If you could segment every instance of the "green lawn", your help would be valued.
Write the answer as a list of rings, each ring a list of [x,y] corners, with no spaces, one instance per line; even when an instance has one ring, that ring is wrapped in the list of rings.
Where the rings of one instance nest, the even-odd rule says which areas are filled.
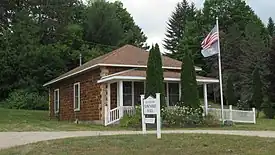
[[[102,130],[126,130],[125,128],[121,128],[117,126],[113,126],[105,127],[101,125],[83,124],[76,124],[67,121],[63,121],[49,120],[48,113],[47,111],[38,111],[24,110],[20,110],[6,109],[0,108],[0,132],[3,131],[73,131]],[[223,126],[212,128],[180,128],[183,129],[212,129],[235,130],[271,130],[275,131],[275,120],[266,119],[262,118],[258,118],[256,124],[239,124],[241,123],[236,124],[232,127],[221,127]],[[171,128],[165,128],[166,130]],[[132,129],[135,130],[137,129]]]
[[[236,136],[192,134],[170,134],[168,135],[162,135],[162,140],[157,140],[155,135],[144,135],[110,136],[92,137],[78,138],[62,139],[58,140],[41,142],[7,149],[0,151],[0,155],[18,155],[16,154],[25,155],[48,155],[52,154],[59,155],[110,155],[110,154],[115,155],[176,155],[180,154],[189,155],[227,155],[231,154],[260,155],[274,154],[275,150],[275,139],[268,138],[250,137]]]
[[[0,131],[65,131],[86,130],[106,130],[110,129],[115,130],[116,128],[105,127],[101,125],[95,125],[79,124],[75,124],[71,122],[63,121],[49,120],[48,113],[47,111],[38,111],[24,110],[20,110],[6,109],[0,108]]]

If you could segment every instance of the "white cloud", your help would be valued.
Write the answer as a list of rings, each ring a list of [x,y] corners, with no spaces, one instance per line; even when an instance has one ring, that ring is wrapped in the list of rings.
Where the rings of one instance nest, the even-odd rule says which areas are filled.
[[[164,39],[165,35],[168,18],[169,18],[177,3],[182,0],[121,0],[124,6],[127,10],[133,17],[137,25],[139,25],[147,36],[148,38],[147,42],[150,45],[154,43],[158,43],[161,47],[161,50],[164,50],[162,46],[162,40]],[[248,0],[249,4],[262,19],[263,21],[267,21],[268,17],[274,15],[271,13],[275,13],[272,8],[275,8],[275,0]],[[203,0],[187,0],[190,2],[194,2],[197,7],[201,8],[203,4]],[[116,0],[114,0],[108,0],[112,2]]]

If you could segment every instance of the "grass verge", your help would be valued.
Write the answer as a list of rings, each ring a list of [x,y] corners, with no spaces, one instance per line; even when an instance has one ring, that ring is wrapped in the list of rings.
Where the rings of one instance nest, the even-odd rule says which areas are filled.
[[[76,124],[67,121],[63,121],[49,120],[48,113],[47,111],[20,110],[6,109],[0,108],[0,132],[13,131],[72,131],[107,130],[142,130],[140,129],[130,129],[122,128],[118,126],[111,126],[105,127],[101,125],[87,124]],[[259,118],[256,124],[244,124],[238,123],[231,127],[225,127],[221,126],[213,128],[213,127],[209,128],[205,127],[191,128],[176,128],[179,129],[206,129],[229,130],[266,130],[275,131],[275,120],[271,119]],[[162,128],[165,129],[172,129],[170,128]]]
[[[47,155],[51,154],[60,155],[77,155],[91,154],[110,155],[108,154],[117,155],[166,155],[168,154],[175,155],[179,154],[190,155],[202,154],[207,155],[217,155],[242,154],[251,155],[274,154],[275,148],[275,139],[268,138],[250,137],[236,136],[192,134],[183,134],[179,135],[171,134],[163,135],[161,140],[157,140],[155,135],[148,135],[142,136],[138,135],[116,136],[89,137],[83,138],[73,138],[42,142],[16,147],[7,149],[0,151],[0,155],[12,154],[29,155]]]
[[[11,131],[70,131],[91,130],[115,130],[119,128],[115,127],[105,127],[101,125],[83,124],[76,124],[72,122],[65,121],[49,120],[48,111],[42,111],[26,110],[22,110],[6,109],[0,108],[0,132]]]

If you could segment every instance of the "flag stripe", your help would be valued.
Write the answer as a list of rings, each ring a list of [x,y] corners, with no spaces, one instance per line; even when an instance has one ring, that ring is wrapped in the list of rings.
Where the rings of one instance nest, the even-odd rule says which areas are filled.
[[[202,49],[201,52],[204,57],[208,57],[218,53],[219,52],[217,48],[217,42],[219,39],[219,35],[217,27],[217,24],[210,32],[210,34],[209,32],[203,41],[202,41],[201,45]]]
[[[212,33],[214,34],[209,34],[204,40],[202,43],[202,47],[203,49],[208,48],[214,43],[218,40],[218,33],[216,32]]]
[[[207,41],[206,43],[202,45],[203,49],[208,48],[214,43],[217,41],[218,41],[218,35],[219,34],[215,33],[212,35],[211,36]]]

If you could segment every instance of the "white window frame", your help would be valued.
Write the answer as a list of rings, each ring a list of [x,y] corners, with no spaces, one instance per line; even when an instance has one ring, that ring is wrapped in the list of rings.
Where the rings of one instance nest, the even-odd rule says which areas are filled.
[[[74,93],[73,98],[74,96],[74,111],[80,111],[80,82],[76,83],[74,83],[74,88],[73,86],[74,92],[73,90]],[[77,102],[78,107],[75,106],[76,104],[76,99],[75,92],[76,94],[75,90],[76,92],[75,88],[77,84],[78,88],[78,91],[77,89],[78,93],[78,97]]]
[[[59,112],[60,106],[60,96],[59,89],[55,89],[54,92],[54,101],[53,99],[54,103],[54,112],[57,113]],[[56,91],[57,93],[57,106],[56,103]]]

